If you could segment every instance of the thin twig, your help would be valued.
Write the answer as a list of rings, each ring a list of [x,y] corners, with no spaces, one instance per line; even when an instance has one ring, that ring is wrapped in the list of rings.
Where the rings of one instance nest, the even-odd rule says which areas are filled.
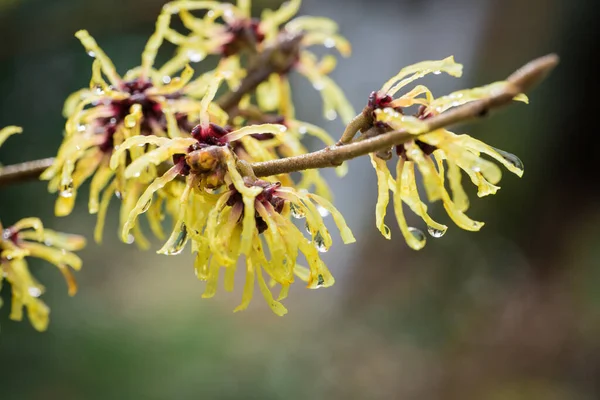
[[[318,169],[339,166],[342,162],[371,153],[387,149],[414,139],[417,135],[411,134],[404,130],[389,132],[361,141],[340,146],[333,146],[314,152],[299,156],[285,158],[265,162],[253,163],[252,167],[256,175],[260,177],[276,175],[311,169]],[[427,128],[423,134],[456,124],[487,116],[491,110],[510,104],[516,95],[527,92],[534,86],[543,80],[548,73],[558,64],[559,59],[557,55],[553,54],[532,61],[514,73],[507,80],[513,85],[509,85],[502,91],[494,94],[487,98],[460,106],[426,120]]]
[[[277,44],[264,50],[250,67],[246,76],[236,90],[228,92],[221,96],[216,102],[224,111],[228,112],[235,108],[246,94],[251,93],[263,82],[267,80],[273,73],[285,74],[290,70],[297,61],[302,38],[302,34],[282,34],[279,38]]]
[[[11,165],[4,167],[0,167],[0,186],[6,185],[38,178],[44,170],[51,166],[54,162],[55,158],[51,157],[49,158],[35,160],[18,164]]]

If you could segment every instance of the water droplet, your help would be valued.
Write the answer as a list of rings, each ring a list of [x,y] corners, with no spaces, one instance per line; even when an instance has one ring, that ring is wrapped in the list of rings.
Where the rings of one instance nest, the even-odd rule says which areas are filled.
[[[320,205],[316,205],[316,207],[318,211],[321,216],[322,217],[326,217],[330,215],[329,209],[328,211],[325,207],[324,207]]]
[[[59,192],[59,196],[65,198],[69,198],[73,196],[73,181],[71,180],[66,184],[62,185]]]
[[[323,81],[317,81],[313,83],[313,88],[318,91],[322,91],[324,89],[325,85]]]
[[[171,77],[165,75],[164,77],[163,75],[162,82],[165,84],[169,84],[171,81]]]
[[[297,219],[303,219],[306,217],[305,213],[300,207],[293,203],[290,203],[290,211],[293,217]]]
[[[325,282],[324,278],[322,274],[319,274],[317,279],[317,283],[316,288],[322,288],[324,286]]]
[[[207,15],[208,18],[212,18],[215,14],[214,10],[209,10],[206,15]]]
[[[135,238],[133,234],[129,234],[126,241],[127,244],[133,244],[135,242]]]
[[[200,53],[192,50],[189,50],[187,54],[190,61],[194,63],[196,63],[202,61],[203,57],[204,56]]]
[[[476,165],[471,168],[474,172],[478,173],[482,171],[481,170],[480,166]]]
[[[39,297],[42,293],[42,292],[39,288],[35,287],[29,287],[28,290],[29,295],[33,297]]]
[[[519,157],[511,153],[495,148],[493,148],[496,152],[500,154],[502,157],[516,168],[522,171],[524,170],[524,165],[522,161],[521,161]]]
[[[302,135],[306,134],[308,130],[306,126],[303,125],[298,128],[298,133]]]
[[[336,43],[335,39],[331,38],[326,38],[328,39],[325,39],[324,43],[323,43],[326,48],[331,48],[335,47]]]
[[[77,127],[77,131],[80,132],[84,132],[86,130],[86,126],[82,124],[79,124]]]
[[[328,120],[332,121],[336,119],[337,117],[337,112],[334,110],[328,110],[325,114],[325,116]]]
[[[435,75],[440,75],[442,72],[439,70],[435,71],[432,73]]]
[[[180,230],[176,239],[171,243],[171,247],[167,249],[165,255],[175,255],[180,254],[183,250],[187,242],[188,238],[188,231],[185,223],[181,223]]]
[[[431,236],[435,238],[439,238],[442,237],[446,233],[446,229],[439,229],[428,226],[428,232]]]
[[[283,125],[279,128],[280,132],[282,132],[283,133],[287,131],[287,127]]]
[[[319,252],[324,253],[328,251],[330,249],[326,246],[325,241],[325,239],[324,239],[319,230],[316,234],[313,242],[316,248]]]
[[[111,117],[109,122],[112,124],[116,124],[117,123],[117,119],[115,117]]]
[[[101,87],[96,87],[94,90],[95,94],[100,96],[104,94],[104,92]]]
[[[121,192],[117,190],[116,192],[115,190],[115,195],[118,199],[122,199],[122,194]]]
[[[425,235],[422,231],[418,229],[413,227],[409,227],[408,229],[411,234],[419,241],[422,242],[426,240],[426,236]]]
[[[88,53],[87,53],[90,57],[94,58],[96,57],[96,53],[93,51],[88,51]]]

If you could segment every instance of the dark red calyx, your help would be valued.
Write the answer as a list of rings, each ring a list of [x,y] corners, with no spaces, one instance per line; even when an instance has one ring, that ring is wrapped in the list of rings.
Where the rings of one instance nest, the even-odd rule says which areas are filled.
[[[18,231],[15,230],[11,228],[8,228],[3,230],[2,235],[2,240],[9,241],[13,242],[15,245],[18,244],[19,238]]]
[[[237,54],[245,48],[253,48],[264,41],[265,37],[260,28],[260,20],[254,18],[250,19],[239,19],[227,26],[227,30],[231,35],[231,40],[227,43],[223,45],[221,52],[223,56],[228,57]]]
[[[378,91],[373,91],[369,97],[368,106],[374,110],[377,109],[381,109],[386,108],[390,106],[393,100],[392,96],[386,95],[382,96]]]
[[[256,201],[257,201],[264,205],[270,204],[277,214],[282,212],[285,204],[285,200],[277,195],[277,190],[281,187],[281,183],[272,183],[261,180],[252,181],[248,178],[244,178],[247,187],[259,187],[264,190],[256,197]],[[230,185],[230,190],[234,191],[227,203],[228,206],[243,205],[243,199],[241,194],[237,191],[233,185]],[[262,233],[268,229],[268,225],[260,215],[256,214],[255,219],[256,224],[259,234]],[[243,213],[241,214],[240,221],[243,217]]]
[[[429,119],[429,118],[433,117],[433,114],[429,112],[427,112],[427,107],[423,105],[421,105],[418,110],[415,116],[420,119],[423,120]]]
[[[197,125],[192,129],[191,134],[199,143],[208,146],[224,146],[227,142],[224,138],[227,134],[231,132],[231,129],[224,128],[220,126],[213,123],[210,123],[208,127],[204,127],[201,125]]]
[[[415,143],[422,151],[425,155],[430,156],[436,149],[437,151],[437,147],[418,140],[416,140]],[[399,145],[397,146],[396,147],[396,152],[398,156],[404,158],[405,160],[409,160],[406,154],[406,150],[404,145]]]

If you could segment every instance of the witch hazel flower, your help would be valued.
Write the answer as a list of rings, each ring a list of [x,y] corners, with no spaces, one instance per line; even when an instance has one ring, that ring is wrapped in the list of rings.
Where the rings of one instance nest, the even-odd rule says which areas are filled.
[[[39,331],[47,330],[50,308],[39,298],[45,291],[45,287],[33,277],[26,262],[28,257],[42,259],[56,266],[66,281],[69,295],[74,296],[77,291],[77,285],[72,271],[81,269],[82,261],[74,252],[82,249],[86,243],[85,239],[81,236],[57,232],[49,229],[45,229],[40,219],[31,217],[22,219],[12,225],[5,228],[0,221],[0,290],[4,280],[11,286],[12,297],[10,319],[17,321],[22,320],[24,307],[33,327]],[[23,132],[20,127],[11,126],[0,130],[0,147],[9,136]]]
[[[463,170],[478,188],[478,197],[495,194],[499,187],[495,186],[501,179],[501,171],[497,165],[481,156],[485,154],[519,176],[523,175],[523,164],[515,155],[494,148],[466,135],[457,135],[445,129],[438,130],[428,133],[427,119],[455,107],[490,96],[496,91],[505,89],[509,82],[499,82],[480,88],[463,90],[435,99],[428,87],[419,85],[401,96],[395,97],[403,87],[428,74],[439,74],[443,72],[456,77],[461,77],[463,67],[450,57],[443,60],[422,62],[405,68],[378,91],[372,93],[366,110],[372,113],[373,123],[383,131],[402,130],[415,135],[415,139],[394,147],[398,157],[395,179],[390,172],[385,161],[391,157],[391,151],[371,155],[371,161],[377,173],[379,190],[378,203],[376,209],[376,222],[379,229],[386,238],[390,239],[390,230],[383,222],[390,197],[389,192],[393,192],[394,208],[399,227],[408,245],[415,250],[421,249],[426,244],[426,237],[421,230],[407,225],[403,209],[403,202],[424,221],[431,236],[440,237],[446,232],[447,226],[434,221],[427,213],[427,207],[420,198],[414,171],[418,169],[422,177],[427,199],[430,203],[441,200],[449,216],[460,228],[471,231],[479,231],[484,224],[469,218],[465,213],[469,206],[469,201],[461,183]],[[418,106],[417,113],[405,116],[405,109],[412,106]],[[525,95],[518,95],[514,100],[527,102]],[[451,195],[445,187],[445,178],[449,183]]]
[[[179,77],[168,77],[153,68],[154,59],[162,40],[164,18],[157,23],[157,31],[150,39],[142,56],[142,66],[130,70],[122,78],[117,72],[113,63],[87,31],[80,31],[76,34],[90,55],[94,58],[90,88],[78,91],[68,98],[63,109],[67,120],[65,127],[65,137],[57,155],[55,163],[41,175],[41,179],[49,181],[49,192],[58,193],[55,209],[56,216],[65,216],[71,213],[80,187],[86,180],[91,179],[89,202],[88,206],[90,213],[99,215],[95,236],[97,241],[101,241],[105,213],[111,198],[115,194],[123,199],[131,192],[136,193],[149,181],[156,176],[155,171],[147,170],[137,183],[126,186],[122,173],[123,168],[113,171],[108,165],[114,151],[128,138],[142,135],[151,135],[163,137],[180,137],[198,122],[191,115],[196,115],[201,103],[187,94],[194,71],[187,65]],[[140,147],[129,152],[129,157],[133,160],[144,153],[145,149]],[[141,232],[137,232],[138,242],[144,247],[146,242]],[[211,111],[223,119],[223,113],[211,104]],[[157,226],[159,221],[151,221],[151,226]]]

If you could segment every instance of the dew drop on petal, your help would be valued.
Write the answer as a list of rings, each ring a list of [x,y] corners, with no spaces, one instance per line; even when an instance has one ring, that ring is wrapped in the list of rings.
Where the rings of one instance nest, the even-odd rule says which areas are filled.
[[[90,57],[94,58],[96,57],[96,53],[93,51],[88,51],[88,53],[87,53]]]
[[[36,287],[29,287],[28,290],[29,295],[36,298],[40,296],[42,293],[40,289]]]
[[[336,111],[334,110],[329,110],[325,113],[325,117],[329,120],[332,121],[336,119],[338,115]]]
[[[446,229],[439,229],[428,226],[428,232],[432,237],[437,238],[441,238],[446,233]]]
[[[135,242],[135,238],[133,234],[129,234],[126,241],[127,244],[133,244]]]
[[[322,217],[326,217],[330,215],[330,212],[324,207],[320,205],[316,205],[316,207],[318,211],[321,216]]]
[[[313,84],[313,88],[318,91],[322,91],[323,90],[325,86],[324,82],[319,80],[320,81],[315,81]]]
[[[61,186],[59,193],[59,196],[65,198],[69,198],[73,196],[73,181],[71,180],[66,184]]]
[[[318,278],[316,288],[322,288],[324,286],[325,282],[324,278],[322,274],[319,274],[317,280]]]
[[[439,70],[435,71],[432,73],[435,75],[440,75],[442,72]]]
[[[181,223],[180,230],[177,237],[166,251],[165,254],[168,255],[176,255],[180,254],[183,250],[187,242],[188,238],[188,231],[185,223]]]
[[[191,62],[196,63],[202,61],[203,57],[201,53],[194,51],[189,50],[187,54],[188,57]]]
[[[162,82],[165,84],[169,84],[171,81],[171,77],[166,75],[164,77],[163,75]]]
[[[422,231],[418,229],[413,227],[409,227],[408,229],[411,234],[419,241],[421,242],[426,240],[426,236],[425,235]]]
[[[290,203],[290,211],[293,217],[297,219],[304,219],[306,216],[303,210],[299,207],[293,203]]]
[[[324,253],[328,251],[330,249],[326,246],[324,237],[322,236],[320,232],[317,232],[314,238],[313,242],[316,248],[319,252]]]
[[[298,128],[298,133],[302,135],[306,134],[307,132],[308,131],[306,126],[303,125]]]
[[[84,132],[86,130],[86,126],[82,124],[79,124],[77,127],[77,131],[80,132]]]
[[[324,43],[323,43],[326,48],[331,48],[335,47],[336,43],[335,39],[331,38],[326,38],[328,39],[325,39]]]
[[[503,158],[511,164],[518,169],[522,171],[524,170],[524,165],[522,161],[521,161],[519,157],[511,153],[495,148],[493,148],[496,152],[500,154]]]

